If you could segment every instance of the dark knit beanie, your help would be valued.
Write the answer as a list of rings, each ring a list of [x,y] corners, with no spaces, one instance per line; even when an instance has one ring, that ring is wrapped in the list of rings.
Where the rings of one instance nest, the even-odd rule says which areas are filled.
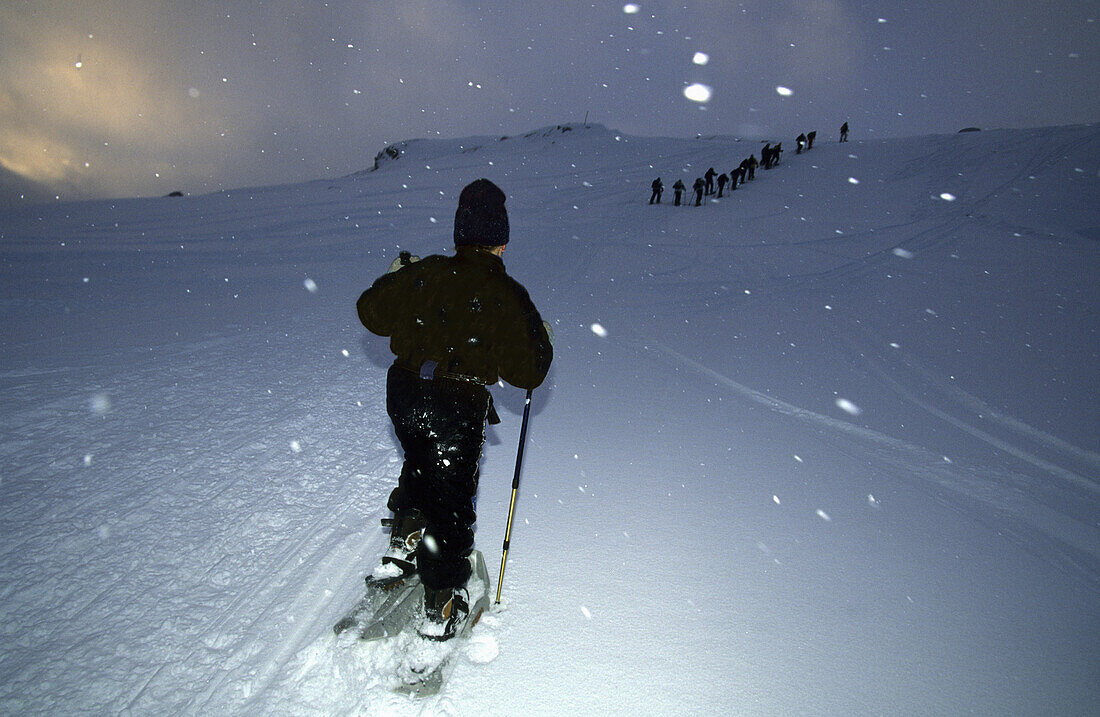
[[[473,245],[494,247],[507,244],[509,240],[509,225],[505,205],[506,197],[502,190],[489,180],[482,178],[471,183],[462,190],[455,216],[454,229],[454,246]]]

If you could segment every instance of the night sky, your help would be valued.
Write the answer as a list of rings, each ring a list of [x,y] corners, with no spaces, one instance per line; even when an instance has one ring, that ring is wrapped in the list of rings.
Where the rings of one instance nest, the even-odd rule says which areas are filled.
[[[799,132],[817,129],[819,142],[833,140],[842,121],[850,122],[852,140],[954,132],[969,125],[986,129],[1086,123],[1100,119],[1097,85],[1100,2],[1075,0],[747,0],[743,2],[563,2],[416,0],[381,2],[28,1],[0,3],[0,206],[55,197],[154,196],[177,190],[193,193],[343,175],[369,166],[385,144],[420,137],[512,134],[585,119],[632,134],[686,137],[719,134],[791,141]]]

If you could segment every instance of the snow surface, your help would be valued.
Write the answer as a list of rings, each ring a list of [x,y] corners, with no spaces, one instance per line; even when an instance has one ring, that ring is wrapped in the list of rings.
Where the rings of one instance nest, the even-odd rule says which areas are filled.
[[[594,125],[517,136],[405,142],[400,158],[345,178],[192,197],[51,204],[0,214],[0,401],[0,636],[0,712],[8,714],[907,714],[1096,714],[1100,707],[1100,491],[1097,360],[1100,295],[1100,130],[1089,126],[819,144],[706,207],[647,206],[651,179],[690,184],[710,166],[725,172],[760,145],[727,137],[696,140],[631,137]],[[536,391],[502,602],[479,624],[441,695],[418,702],[389,690],[395,656],[387,644],[348,645],[333,638],[330,625],[355,601],[386,540],[378,523],[400,462],[382,400],[388,344],[359,327],[353,303],[403,248],[422,255],[449,251],[454,205],[462,185],[484,175],[507,191],[513,238],[504,261],[556,329],[556,357],[546,384]],[[489,430],[479,496],[478,542],[496,582],[524,395],[518,388],[493,389],[503,423]]]

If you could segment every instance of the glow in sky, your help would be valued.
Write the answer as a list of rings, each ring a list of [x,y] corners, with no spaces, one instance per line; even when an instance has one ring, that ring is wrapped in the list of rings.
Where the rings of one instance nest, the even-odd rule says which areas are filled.
[[[404,0],[398,4],[335,0],[320,5],[291,2],[241,3],[116,0],[83,3],[45,1],[0,3],[0,206],[11,203],[12,192],[69,198],[197,192],[342,175],[370,166],[374,155],[388,143],[419,137],[513,134],[585,118],[631,134],[681,136],[720,134],[782,140],[815,128],[823,140],[847,119],[852,139],[954,132],[963,127],[1014,127],[1080,123],[1100,119],[1100,101],[1092,86],[1099,72],[1097,26],[1088,3],[1001,0],[995,13],[965,11],[955,1],[749,0],[737,3],[515,3],[506,1]]]

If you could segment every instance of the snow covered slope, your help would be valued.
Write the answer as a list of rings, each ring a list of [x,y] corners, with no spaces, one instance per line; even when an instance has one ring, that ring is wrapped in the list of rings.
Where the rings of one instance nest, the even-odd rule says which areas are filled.
[[[729,138],[686,140],[629,137],[599,126],[550,127],[524,136],[406,142],[375,171],[293,186],[247,189],[196,197],[43,205],[0,213],[0,571],[0,711],[11,714],[953,714],[1095,714],[1100,698],[1100,456],[1097,367],[1100,260],[1100,129],[1072,127],[818,145],[701,207],[647,206],[649,182],[727,171],[761,145]],[[507,191],[513,238],[505,262],[556,329],[556,361],[535,399],[503,602],[478,627],[444,693],[424,703],[391,693],[387,647],[338,645],[329,627],[355,599],[386,538],[377,524],[400,463],[383,404],[387,344],[358,327],[353,302],[403,248],[422,254],[448,251],[456,196],[465,183],[484,175]],[[479,497],[478,541],[496,577],[522,406],[521,391],[493,388],[503,423],[489,431]]]

